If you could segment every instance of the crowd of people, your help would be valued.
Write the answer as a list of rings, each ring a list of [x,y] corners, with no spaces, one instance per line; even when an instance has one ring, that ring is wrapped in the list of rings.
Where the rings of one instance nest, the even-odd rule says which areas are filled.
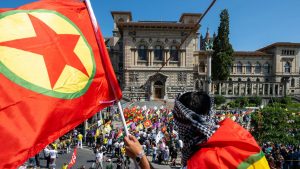
[[[271,142],[267,142],[262,144],[262,148],[264,152],[269,163],[270,168],[273,169],[299,169],[300,167],[300,146],[288,145],[279,144],[275,144]]]
[[[132,105],[134,106],[129,106],[124,109],[124,116],[126,120],[127,128],[131,134],[138,140],[148,158],[151,162],[163,165],[178,166],[182,166],[181,158],[184,141],[179,138],[178,127],[174,122],[174,115],[171,109],[164,106],[156,107],[147,107],[146,105],[141,107]],[[116,159],[116,164],[117,168],[129,168],[131,162],[126,153],[124,141],[124,128],[116,125],[115,121],[121,121],[118,110],[111,107],[95,124],[90,126],[84,134],[75,129],[48,146],[43,151],[44,159],[47,160],[47,168],[55,168],[55,162],[59,151],[62,153],[70,153],[72,147],[82,148],[83,144],[94,151],[95,157],[95,162],[90,168],[105,169],[112,169],[112,158]],[[271,169],[278,169],[282,168],[291,169],[300,167],[300,156],[299,147],[293,146],[277,145],[270,143],[264,143],[261,147],[266,156]],[[219,122],[227,118],[238,123],[246,129],[250,129],[251,115],[252,110],[246,109],[242,110],[226,110],[217,112],[212,121]],[[36,156],[29,159],[29,165],[35,166],[39,166],[39,157]],[[63,167],[67,168],[67,162]]]

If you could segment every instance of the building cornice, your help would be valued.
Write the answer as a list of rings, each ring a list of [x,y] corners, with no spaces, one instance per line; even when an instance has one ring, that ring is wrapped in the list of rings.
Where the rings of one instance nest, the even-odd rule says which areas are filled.
[[[190,24],[177,23],[163,22],[118,22],[117,25],[119,29],[130,28],[134,28],[157,29],[166,29],[183,30],[192,30],[199,29],[200,25]]]
[[[114,15],[116,14],[125,15],[129,15],[130,22],[132,19],[132,15],[130,11],[112,11],[111,14],[114,19]]]
[[[274,56],[271,54],[266,53],[259,51],[236,51],[233,53],[233,57],[246,56],[255,57],[270,56]],[[208,56],[206,55],[211,54],[214,52],[212,51],[196,51],[195,55],[196,54],[199,54],[201,56]]]
[[[277,42],[272,44],[257,50],[257,51],[261,51],[262,52],[267,50],[272,49],[276,47],[298,47],[298,48],[300,47],[300,43],[286,42]]]

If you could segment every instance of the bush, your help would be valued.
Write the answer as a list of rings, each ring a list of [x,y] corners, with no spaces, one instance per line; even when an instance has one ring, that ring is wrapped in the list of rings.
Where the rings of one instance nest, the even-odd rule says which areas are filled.
[[[256,106],[260,106],[262,103],[262,98],[257,96],[255,97],[253,97],[249,99],[249,103],[252,105]]]
[[[214,98],[214,103],[218,106],[225,103],[226,102],[226,98],[225,97],[220,95],[216,95]]]
[[[239,107],[236,103],[235,101],[232,101],[227,104],[230,108],[238,108]]]
[[[239,107],[242,108],[248,105],[249,101],[248,98],[244,97],[240,97],[235,100],[236,104],[238,104]]]

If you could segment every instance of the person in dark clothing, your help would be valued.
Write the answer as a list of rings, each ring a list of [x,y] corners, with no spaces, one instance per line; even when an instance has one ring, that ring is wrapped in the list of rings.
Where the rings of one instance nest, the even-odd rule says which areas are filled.
[[[171,152],[170,151],[171,161],[171,166],[176,166],[177,152],[177,150],[173,148]]]
[[[38,152],[35,156],[35,159],[36,167],[40,167],[40,163],[39,154]]]
[[[118,157],[117,162],[117,168],[115,169],[121,169],[123,164],[122,158],[120,157]]]

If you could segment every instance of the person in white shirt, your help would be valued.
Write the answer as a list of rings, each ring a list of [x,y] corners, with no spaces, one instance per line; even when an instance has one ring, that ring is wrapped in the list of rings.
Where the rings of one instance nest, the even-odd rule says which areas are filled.
[[[46,168],[49,168],[50,160],[50,151],[49,146],[46,146],[43,151],[44,153],[44,158],[46,159],[47,163],[46,164]]]
[[[102,150],[100,150],[96,152],[96,168],[99,168],[100,166],[100,169],[103,169],[103,161],[104,155]]]
[[[120,149],[119,142],[117,141],[114,143],[115,155],[116,156],[118,157],[120,154]]]
[[[155,143],[153,143],[152,152],[153,150],[152,155],[152,162],[155,162],[156,161],[157,151],[158,148],[157,148]]]
[[[178,142],[180,150],[181,151],[183,147],[183,141],[182,140],[178,140]]]
[[[55,148],[53,146],[52,149],[49,150],[50,160],[50,168],[55,169],[56,164],[57,152],[58,154],[57,150],[53,149]]]

